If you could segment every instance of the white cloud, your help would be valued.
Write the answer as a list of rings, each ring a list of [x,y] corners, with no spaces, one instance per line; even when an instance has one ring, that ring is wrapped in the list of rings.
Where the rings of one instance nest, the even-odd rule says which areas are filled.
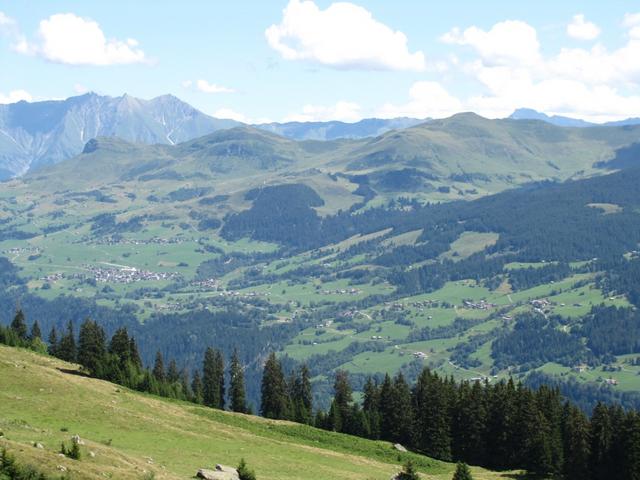
[[[283,122],[311,122],[336,120],[346,122],[354,122],[358,121],[362,118],[361,107],[357,103],[346,101],[339,101],[335,104],[330,106],[313,105],[309,104],[304,106],[301,113],[291,114],[284,118]]]
[[[236,111],[230,108],[220,108],[213,113],[213,117],[221,119],[229,119],[244,123],[250,123],[248,117],[243,114]]]
[[[575,14],[573,17],[571,22],[566,26],[566,32],[569,37],[580,40],[593,40],[598,37],[601,31],[599,27],[595,23],[585,20],[584,14]]]
[[[14,45],[14,49],[20,53],[40,56],[52,62],[73,65],[89,65],[100,66],[124,64],[144,63],[148,61],[143,50],[140,49],[137,40],[130,38],[125,40],[107,39],[99,24],[93,20],[79,17],[71,13],[53,15],[46,19],[40,21],[36,42],[30,42],[23,38]]]
[[[475,26],[470,27],[462,31],[456,27],[439,38],[444,43],[470,46],[479,54],[484,64],[488,66],[493,66],[518,63],[516,64],[531,65],[537,63],[540,57],[540,47],[536,30],[527,23],[517,20],[508,20],[495,24],[488,32]]]
[[[463,104],[459,99],[449,94],[442,85],[436,82],[428,81],[420,81],[413,84],[409,92],[410,101],[402,105],[395,105],[388,103],[379,108],[375,116],[383,118],[407,117],[420,118],[440,118],[447,117],[463,110]]]
[[[230,88],[212,83],[210,83],[204,79],[200,79],[195,81],[189,80],[185,80],[180,84],[185,88],[189,89],[195,87],[199,91],[205,93],[217,94],[218,93],[235,93],[237,90]]]
[[[622,27],[628,28],[640,25],[640,12],[636,13],[626,13],[624,16],[622,25],[624,26]]]
[[[344,2],[333,3],[323,11],[312,1],[291,0],[283,12],[283,18],[279,24],[270,26],[265,32],[268,44],[286,60],[305,60],[336,68],[347,69],[364,69],[421,71],[425,69],[425,55],[420,51],[412,53],[408,50],[406,34],[396,31],[376,20],[368,10],[352,3]]]
[[[11,26],[15,25],[15,20],[5,14],[4,12],[0,11],[0,28],[13,27]]]
[[[6,95],[0,92],[0,104],[6,104],[15,103],[22,100],[25,100],[29,102],[32,101],[32,96],[27,91],[23,90],[12,90]]]

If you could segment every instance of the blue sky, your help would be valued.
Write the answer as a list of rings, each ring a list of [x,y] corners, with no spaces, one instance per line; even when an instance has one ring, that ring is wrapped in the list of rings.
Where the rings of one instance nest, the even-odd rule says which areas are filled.
[[[89,90],[114,96],[126,93],[146,99],[169,92],[209,114],[251,121],[276,120],[353,120],[374,116],[444,117],[459,111],[472,110],[489,117],[507,116],[516,107],[531,107],[547,112],[603,121],[640,115],[640,4],[636,1],[596,2],[561,1],[516,2],[512,1],[411,1],[365,0],[346,2],[288,0],[220,1],[58,1],[0,0],[0,102],[6,103],[23,98],[37,100],[68,97]]]

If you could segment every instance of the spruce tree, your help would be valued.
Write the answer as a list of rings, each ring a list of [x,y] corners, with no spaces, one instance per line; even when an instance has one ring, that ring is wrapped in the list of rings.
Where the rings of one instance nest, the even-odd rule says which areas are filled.
[[[18,309],[10,326],[11,329],[16,335],[20,340],[24,341],[28,340],[28,335],[27,326],[24,314],[22,310]]]
[[[295,379],[293,391],[292,400],[294,411],[294,420],[300,423],[311,424],[313,420],[313,400],[311,382],[309,369],[305,363],[300,369]]]
[[[267,418],[280,419],[286,418],[288,410],[287,388],[281,365],[273,352],[272,352],[265,363],[261,386],[261,412],[263,416]]]
[[[352,432],[350,415],[351,409],[351,405],[353,401],[352,394],[352,388],[349,382],[348,373],[343,370],[336,371],[334,386],[334,398],[331,406],[330,415],[331,426],[334,431],[341,432]]]
[[[167,371],[166,377],[168,382],[173,384],[179,382],[180,378],[180,376],[178,368],[175,359],[171,359],[168,366]]]
[[[105,373],[106,357],[105,333],[101,327],[94,321],[88,319],[80,326],[77,357],[78,362],[91,374],[98,377],[103,377]]]
[[[138,370],[142,369],[142,362],[137,345],[135,339],[131,336],[129,344],[129,357],[132,363]]]
[[[77,354],[76,343],[74,333],[73,324],[70,320],[67,325],[67,330],[60,340],[56,349],[57,357],[65,361],[72,362],[76,361]]]
[[[452,478],[452,480],[473,480],[471,473],[467,464],[460,462],[456,464],[456,469]]]
[[[364,387],[363,410],[369,426],[369,438],[374,439],[380,439],[380,389],[370,376],[368,377]]]
[[[609,409],[601,403],[598,403],[593,411],[590,427],[590,469],[593,480],[607,480],[608,476],[614,467],[612,463],[613,429]]]
[[[402,471],[396,476],[396,480],[420,480],[420,477],[411,460],[408,460],[405,464]]]
[[[563,452],[564,456],[563,474],[565,480],[588,480],[591,476],[589,465],[590,447],[590,441],[589,422],[585,415],[576,407],[568,404],[566,404],[564,409],[562,421]]]
[[[245,386],[244,377],[244,373],[237,349],[234,349],[231,360],[230,369],[230,383],[231,411],[242,413],[247,413]]]
[[[195,370],[193,375],[193,379],[191,385],[191,389],[193,393],[193,401],[199,404],[203,403],[203,399],[204,395],[203,385],[201,377],[199,370]]]
[[[164,362],[162,354],[159,350],[156,354],[153,370],[152,373],[157,382],[161,383],[165,381],[165,373]]]
[[[122,327],[115,332],[110,341],[108,350],[110,354],[116,356],[121,367],[123,367],[130,358],[130,339],[126,327]]]
[[[29,337],[30,340],[33,341],[37,339],[38,340],[42,340],[42,333],[38,322],[37,320],[33,323]]]
[[[442,460],[451,460],[451,433],[450,428],[451,424],[450,417],[451,407],[445,385],[438,376],[425,368],[419,377],[414,388],[413,397],[414,410],[416,414],[415,423],[415,438],[417,448],[426,454]]]
[[[57,332],[54,325],[51,330],[48,337],[48,351],[49,355],[56,356],[58,356],[58,345]]]
[[[225,399],[220,397],[224,394],[223,384],[224,386],[224,374],[223,365],[221,365],[221,354],[210,347],[205,352],[203,364],[203,375],[202,379],[203,389],[203,401],[205,405],[214,408],[223,408]]]
[[[216,349],[215,356],[215,371],[216,383],[217,393],[216,391],[217,403],[216,408],[224,410],[225,406],[225,375],[224,358],[222,354],[223,353]]]

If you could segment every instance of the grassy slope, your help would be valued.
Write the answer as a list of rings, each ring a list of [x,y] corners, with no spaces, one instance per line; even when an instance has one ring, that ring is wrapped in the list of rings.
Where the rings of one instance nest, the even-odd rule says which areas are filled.
[[[221,412],[132,392],[112,384],[60,371],[74,367],[52,358],[0,345],[0,430],[5,434],[0,443],[24,462],[36,465],[47,473],[56,473],[58,466],[65,466],[73,478],[96,478],[141,479],[148,472],[154,472],[157,479],[189,479],[198,468],[218,463],[235,464],[243,456],[255,470],[261,480],[276,479],[388,479],[398,468],[399,457],[389,444],[364,440],[289,423]],[[425,479],[450,479],[453,465],[410,454],[403,454],[401,460],[411,457],[419,464]],[[60,443],[68,440],[72,434],[78,434],[86,441],[80,462],[57,456]],[[498,479],[503,475],[474,468],[474,479]],[[32,446],[33,442],[41,442],[45,448],[39,449]]]

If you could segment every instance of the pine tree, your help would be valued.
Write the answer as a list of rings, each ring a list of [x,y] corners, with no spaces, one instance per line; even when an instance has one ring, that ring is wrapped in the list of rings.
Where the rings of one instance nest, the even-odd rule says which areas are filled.
[[[204,395],[203,385],[200,373],[197,369],[193,375],[193,381],[192,379],[191,389],[193,393],[193,401],[199,404],[203,403],[203,399]]]
[[[281,365],[273,352],[272,352],[265,363],[261,387],[261,412],[264,417],[268,418],[279,419],[286,418],[288,410],[287,388]]]
[[[203,364],[203,375],[202,379],[203,389],[203,398],[204,404],[210,407],[220,409],[224,408],[224,367],[221,353],[209,347],[205,352]]]
[[[142,362],[137,345],[135,339],[131,336],[129,344],[129,356],[134,367],[138,369],[142,369]]]
[[[102,328],[94,321],[87,319],[80,327],[77,358],[78,362],[89,372],[93,375],[102,378],[106,372],[105,371],[106,357],[105,334]]]
[[[225,376],[224,357],[220,351],[216,350],[215,357],[215,366],[217,385],[217,403],[216,408],[224,410],[225,406]]]
[[[309,370],[305,363],[300,369],[294,381],[293,392],[291,400],[293,404],[293,417],[295,421],[300,423],[311,424],[313,420],[313,400],[311,383]]]
[[[167,369],[167,373],[166,377],[168,382],[173,384],[179,382],[180,378],[180,377],[177,365],[175,359],[171,359],[169,363],[169,365]]]
[[[161,352],[157,351],[153,369],[152,373],[157,382],[161,383],[165,381],[165,373],[163,357]]]
[[[352,402],[353,402],[351,385],[350,385],[347,372],[343,370],[338,370],[336,374],[334,385],[334,398],[331,406],[330,413],[331,428],[335,431],[352,433],[352,428],[350,415]]]
[[[380,439],[380,390],[371,377],[368,377],[363,390],[364,397],[363,400],[363,410],[369,426],[369,438],[374,439]]]
[[[230,385],[231,411],[242,413],[247,413],[245,386],[243,368],[236,348],[234,351],[231,359],[230,370]]]
[[[48,351],[49,355],[56,356],[58,356],[58,347],[57,332],[54,325],[51,330],[48,337]]]
[[[593,480],[607,480],[614,467],[612,460],[612,454],[613,434],[612,423],[609,410],[605,405],[598,403],[594,409],[591,420],[590,465]]]
[[[24,314],[22,310],[18,309],[10,326],[11,329],[16,335],[20,340],[24,341],[28,340],[28,334],[27,327]]]
[[[188,370],[184,367],[180,372],[180,381],[183,397],[184,398],[190,401],[193,401],[193,391],[191,390],[189,374]]]
[[[415,423],[415,439],[417,448],[426,454],[442,460],[451,460],[450,406],[448,402],[448,394],[444,383],[436,374],[432,374],[428,369],[424,369],[416,383],[413,394],[413,403],[416,414]]]
[[[472,464],[481,464],[486,461],[485,442],[487,415],[486,406],[485,389],[480,382],[475,382],[471,385],[464,381],[459,387],[453,423],[453,452],[455,458],[462,459]]]
[[[411,460],[408,460],[405,464],[402,471],[396,476],[396,480],[420,480],[420,477]]]
[[[456,469],[453,476],[452,480],[473,480],[471,473],[467,464],[459,462],[456,466]]]
[[[585,415],[576,407],[566,404],[564,408],[562,423],[563,450],[564,456],[563,474],[565,480],[589,480],[591,473],[589,468],[590,442],[589,422]]]
[[[236,470],[237,471],[239,480],[256,480],[255,473],[249,469],[243,457]]]
[[[42,340],[42,333],[38,322],[37,320],[33,323],[29,337],[30,340],[33,341],[37,339],[38,340]]]
[[[109,345],[108,352],[118,358],[119,364],[123,367],[130,358],[130,339],[126,327],[123,327],[116,330],[111,339]]]
[[[74,334],[73,325],[72,321],[68,321],[67,330],[64,336],[60,340],[56,349],[57,357],[65,361],[71,362],[75,362],[77,355],[76,344]]]

